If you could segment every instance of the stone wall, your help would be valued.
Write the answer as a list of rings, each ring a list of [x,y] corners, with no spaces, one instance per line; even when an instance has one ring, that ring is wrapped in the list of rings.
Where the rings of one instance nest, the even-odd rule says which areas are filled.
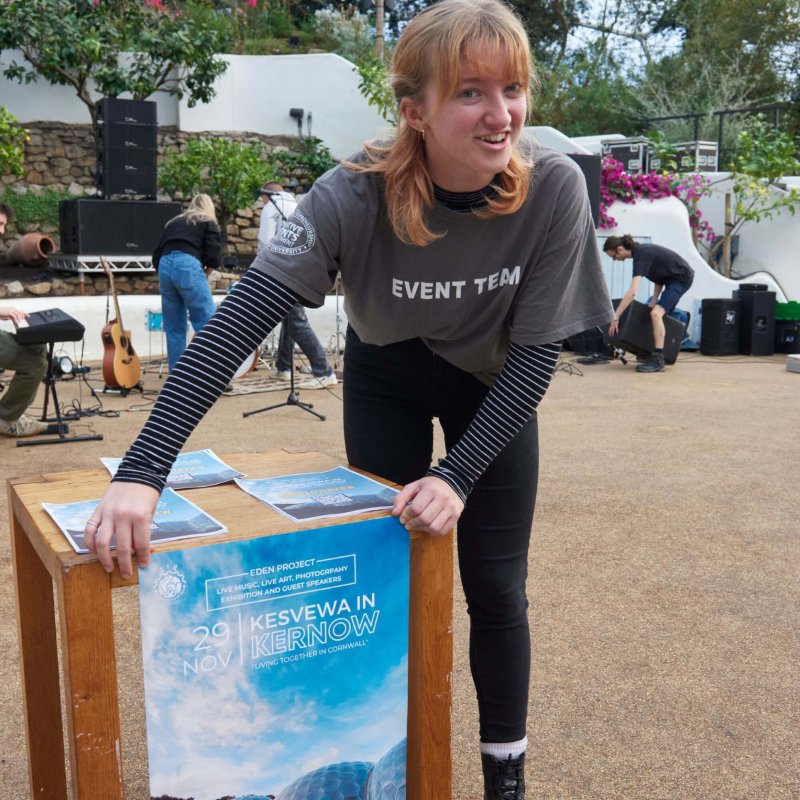
[[[104,296],[109,292],[110,284],[107,275],[85,274],[83,281],[79,275],[49,274],[39,269],[32,270],[30,279],[20,274],[17,269],[12,277],[0,275],[0,300],[9,300],[36,297],[58,297],[79,295],[92,296]],[[160,294],[156,273],[114,273],[114,285],[117,295],[136,294]],[[213,293],[226,293],[228,289],[240,276],[233,273],[211,270],[206,277]]]
[[[98,194],[95,182],[95,142],[91,125],[68,125],[52,122],[25,123],[31,137],[25,148],[25,174],[20,178],[10,175],[0,176],[0,189],[9,186],[18,193],[39,192],[50,189],[78,196],[94,197]],[[107,287],[106,275],[85,274],[82,281],[78,275],[54,275],[43,278],[41,268],[34,268],[11,279],[0,275],[0,298],[52,295],[61,296],[72,294],[105,294]],[[294,137],[268,136],[252,133],[209,132],[201,134],[190,134],[171,127],[161,127],[157,136],[159,164],[165,153],[183,149],[187,140],[198,136],[221,137],[243,143],[261,143],[265,154],[277,148],[287,149],[297,141]],[[252,206],[239,210],[227,227],[227,255],[235,256],[240,266],[249,263],[256,254],[259,217],[263,203],[259,198]],[[157,279],[154,273],[115,274],[115,283],[119,293],[157,293]],[[59,248],[60,233],[57,228],[46,226],[23,230],[12,223],[0,241],[0,257],[23,233],[38,232],[49,235]],[[238,275],[225,273],[211,273],[209,280],[214,290],[223,291]],[[171,200],[169,195],[160,195],[158,199]]]

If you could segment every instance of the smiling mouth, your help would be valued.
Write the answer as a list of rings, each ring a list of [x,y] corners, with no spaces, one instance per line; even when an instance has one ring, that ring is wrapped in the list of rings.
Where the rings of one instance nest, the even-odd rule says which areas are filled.
[[[479,140],[482,141],[493,144],[497,144],[501,143],[505,141],[507,137],[507,132],[500,132],[502,133],[491,134],[479,137]]]

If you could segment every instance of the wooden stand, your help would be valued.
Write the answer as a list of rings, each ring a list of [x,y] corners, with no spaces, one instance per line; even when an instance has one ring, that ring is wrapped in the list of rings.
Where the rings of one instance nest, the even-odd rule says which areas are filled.
[[[98,469],[14,479],[8,482],[8,490],[31,795],[52,800],[68,800],[68,790],[65,760],[56,629],[59,625],[73,800],[121,800],[124,796],[120,736],[120,718],[111,593],[112,589],[138,584],[137,574],[125,581],[116,570],[109,576],[93,555],[77,555],[40,504],[99,499],[108,484],[108,472]],[[409,685],[407,796],[411,800],[443,800],[451,796],[450,722],[452,658],[452,538],[410,534]],[[295,525],[231,484],[192,491],[192,500],[231,530],[222,536],[163,543],[160,550],[184,549],[213,542],[250,539],[296,529],[315,528],[375,517],[375,513]],[[338,463],[318,453],[292,453],[276,450],[258,454],[222,456],[225,462],[254,478],[331,469]],[[58,620],[54,616],[54,585],[58,600]]]

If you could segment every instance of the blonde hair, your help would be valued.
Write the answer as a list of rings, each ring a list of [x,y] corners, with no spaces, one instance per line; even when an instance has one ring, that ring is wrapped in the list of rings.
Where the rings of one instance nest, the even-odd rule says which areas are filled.
[[[466,57],[482,69],[496,71],[501,65],[509,71],[508,78],[522,86],[530,102],[539,82],[534,74],[529,41],[521,20],[512,9],[498,0],[441,0],[413,17],[400,38],[392,61],[391,84],[398,106],[406,98],[415,104],[420,103],[431,81],[435,79],[440,98],[452,96],[460,83],[462,62]],[[423,137],[399,114],[399,119],[394,138],[387,143],[370,142],[365,145],[367,163],[358,164],[346,163],[348,168],[382,174],[385,181],[385,195],[389,218],[396,234],[405,243],[422,246],[442,237],[429,227],[425,211],[433,206],[433,185],[425,164]],[[515,213],[525,203],[533,165],[517,142],[508,164],[495,185],[496,193],[487,199],[487,206],[474,212],[479,218]]]
[[[218,224],[215,208],[211,198],[208,194],[202,193],[196,195],[192,198],[186,211],[173,219],[184,218],[189,224],[197,224],[198,222],[209,221]]]

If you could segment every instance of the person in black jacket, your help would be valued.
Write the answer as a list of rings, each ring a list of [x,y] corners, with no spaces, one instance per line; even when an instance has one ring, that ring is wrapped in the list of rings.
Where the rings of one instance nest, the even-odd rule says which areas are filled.
[[[221,235],[212,199],[206,194],[199,194],[193,197],[186,211],[167,222],[160,240],[153,254],[153,265],[158,270],[164,329],[166,335],[168,364],[171,372],[186,347],[187,329],[187,313],[196,334],[214,314],[215,306],[205,273],[206,269],[219,267],[221,263]]]

